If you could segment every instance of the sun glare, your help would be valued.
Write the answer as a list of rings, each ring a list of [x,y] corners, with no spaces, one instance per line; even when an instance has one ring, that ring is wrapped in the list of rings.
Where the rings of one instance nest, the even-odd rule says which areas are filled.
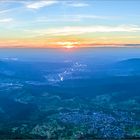
[[[63,47],[69,49],[74,48],[75,47],[71,45],[67,45]]]
[[[59,43],[56,43],[64,48],[70,49],[75,48],[76,44],[79,44],[76,42],[57,42]]]

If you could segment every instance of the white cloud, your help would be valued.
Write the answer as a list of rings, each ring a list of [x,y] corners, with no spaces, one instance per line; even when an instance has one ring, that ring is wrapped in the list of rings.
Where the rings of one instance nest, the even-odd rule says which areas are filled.
[[[109,19],[113,17],[100,16],[96,15],[74,15],[72,16],[78,19],[82,19],[80,20],[85,19]]]
[[[87,27],[83,26],[78,26],[72,27],[74,26],[59,28],[46,29],[34,30],[25,30],[28,32],[33,34],[37,36],[41,36],[45,35],[52,36],[59,36],[76,35],[90,33],[94,33],[99,32],[103,33],[110,32],[140,32],[140,27],[136,25],[120,25],[118,26],[91,26]]]
[[[85,7],[90,5],[86,3],[72,3],[67,5],[70,5],[68,6],[77,7]]]
[[[60,16],[55,17],[57,16],[51,17],[40,17],[35,21],[38,22],[76,22],[89,19],[111,19],[116,17],[99,16],[97,15],[58,15]]]
[[[58,3],[58,1],[48,0],[50,1],[37,1],[32,3],[28,3],[26,6],[27,8],[34,9],[38,9],[43,7],[52,5]]]
[[[63,1],[62,3],[67,6],[75,7],[79,8],[77,7],[85,7],[90,6],[90,3],[85,2],[81,1],[71,0],[67,0],[69,1]]]
[[[50,17],[42,17],[37,19],[36,22],[76,22],[80,21],[80,19],[75,17],[71,18],[71,16],[66,15],[68,16],[64,16]]]
[[[21,7],[17,8],[19,7],[15,8],[9,9],[2,10],[1,9],[0,14],[5,14],[10,13],[17,10],[19,11],[19,8],[21,11]]]
[[[79,42],[75,42],[65,41],[66,42],[62,41],[64,42],[55,42],[59,45],[64,45],[62,46],[69,45],[67,46],[75,45],[79,44]]]
[[[0,14],[3,14],[9,12],[9,10],[2,10],[1,9]]]
[[[11,18],[6,18],[4,19],[0,19],[0,23],[5,23],[13,21],[13,19]]]

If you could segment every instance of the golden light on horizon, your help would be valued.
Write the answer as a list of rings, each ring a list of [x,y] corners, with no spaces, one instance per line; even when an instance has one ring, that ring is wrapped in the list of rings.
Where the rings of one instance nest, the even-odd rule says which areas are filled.
[[[73,36],[75,37],[70,36],[69,38],[68,36],[63,38],[58,37],[48,38],[47,39],[43,37],[41,38],[20,38],[18,39],[14,38],[10,38],[0,39],[0,48],[8,48],[12,47],[26,48],[60,48],[71,49],[85,47],[89,47],[112,46],[114,46],[115,47],[126,44],[124,42],[124,39],[127,44],[139,44],[139,40],[132,40],[129,35],[129,37],[125,36],[126,37],[121,36],[121,38],[117,37],[118,38],[111,36],[113,37],[107,37],[105,38],[101,37],[87,38],[79,37]]]
[[[68,45],[66,46],[63,47],[69,49],[75,48],[75,46]]]
[[[65,48],[70,49],[75,48],[76,45],[80,43],[78,42],[72,42],[66,41],[68,42],[57,42],[57,44]]]

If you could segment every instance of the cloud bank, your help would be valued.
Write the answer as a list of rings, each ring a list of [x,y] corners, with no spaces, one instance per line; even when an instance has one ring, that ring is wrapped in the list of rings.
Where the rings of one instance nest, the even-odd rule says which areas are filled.
[[[101,33],[117,32],[140,32],[140,27],[136,25],[120,25],[116,26],[88,26],[90,27],[84,26],[86,27],[82,26],[78,26],[74,27],[72,26],[60,28],[45,29],[35,30],[25,30],[26,32],[33,33],[35,36],[35,34],[39,36],[47,35],[50,36],[59,36],[76,35],[83,34],[92,33],[103,32]]]
[[[58,1],[54,1],[50,0],[48,1],[39,1],[27,4],[26,7],[32,9],[40,9],[40,8],[52,5],[58,3]]]

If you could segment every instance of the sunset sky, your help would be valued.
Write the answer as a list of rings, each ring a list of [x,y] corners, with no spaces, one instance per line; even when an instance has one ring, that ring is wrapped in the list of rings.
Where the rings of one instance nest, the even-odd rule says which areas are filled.
[[[115,2],[112,0],[69,0],[48,0],[44,1],[38,0],[0,0],[0,47],[68,47],[91,47],[97,44],[140,44],[140,0],[118,0]]]

